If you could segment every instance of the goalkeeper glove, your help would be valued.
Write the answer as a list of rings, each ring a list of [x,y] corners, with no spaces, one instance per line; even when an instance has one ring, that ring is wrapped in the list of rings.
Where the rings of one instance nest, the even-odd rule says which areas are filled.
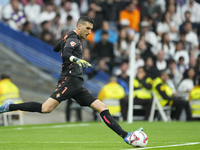
[[[75,63],[79,65],[80,66],[84,67],[85,68],[91,67],[92,65],[86,61],[82,59],[80,59],[74,56],[71,56],[70,59],[70,61]]]

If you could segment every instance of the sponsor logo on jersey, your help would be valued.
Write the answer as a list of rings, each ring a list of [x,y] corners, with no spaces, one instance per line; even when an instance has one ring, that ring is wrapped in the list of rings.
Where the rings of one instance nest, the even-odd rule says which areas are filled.
[[[56,96],[56,98],[59,98],[60,97],[60,93],[57,93]]]
[[[72,41],[70,42],[71,46],[74,46],[76,43]]]

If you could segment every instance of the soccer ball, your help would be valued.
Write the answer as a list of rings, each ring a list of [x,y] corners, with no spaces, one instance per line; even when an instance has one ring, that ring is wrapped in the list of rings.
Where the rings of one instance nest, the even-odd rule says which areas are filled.
[[[145,147],[146,146],[148,142],[148,138],[146,134],[144,132],[140,131],[136,131],[132,133],[130,143],[131,141],[131,145],[134,147]]]

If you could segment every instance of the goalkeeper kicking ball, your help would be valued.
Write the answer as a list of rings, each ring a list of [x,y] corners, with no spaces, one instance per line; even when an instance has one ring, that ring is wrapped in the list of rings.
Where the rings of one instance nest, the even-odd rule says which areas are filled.
[[[134,134],[131,136],[131,141],[130,141],[132,146],[135,147],[145,147],[147,145],[148,141],[148,137],[147,136],[144,132],[140,131],[136,131],[132,133]]]

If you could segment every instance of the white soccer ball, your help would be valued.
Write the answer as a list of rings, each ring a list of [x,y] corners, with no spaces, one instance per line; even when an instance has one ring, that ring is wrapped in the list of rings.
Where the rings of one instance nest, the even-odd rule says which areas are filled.
[[[146,134],[144,132],[140,131],[136,131],[132,133],[130,143],[131,141],[131,145],[134,147],[145,147],[146,146],[148,142],[148,138]]]

